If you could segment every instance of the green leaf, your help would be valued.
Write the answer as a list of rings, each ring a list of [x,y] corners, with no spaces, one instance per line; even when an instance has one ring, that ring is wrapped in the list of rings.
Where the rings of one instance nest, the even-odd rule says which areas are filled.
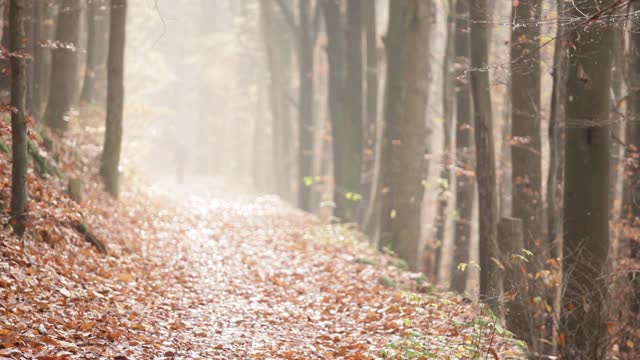
[[[348,200],[356,202],[360,201],[362,199],[362,195],[352,192],[348,192],[345,194],[345,198]]]
[[[309,186],[313,185],[315,181],[314,177],[310,176],[304,176],[302,180],[305,186]]]

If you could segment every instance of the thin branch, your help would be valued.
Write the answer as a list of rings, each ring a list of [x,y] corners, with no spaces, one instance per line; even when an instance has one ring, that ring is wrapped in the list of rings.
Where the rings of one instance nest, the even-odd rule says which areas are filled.
[[[480,68],[472,68],[465,70],[464,75],[468,75],[470,72],[481,71],[486,71],[490,69],[497,69],[512,64],[516,64],[529,58],[536,52],[539,51],[554,41],[565,38],[578,30],[581,26],[588,26],[594,22],[603,20],[607,13],[613,17],[613,13],[617,10],[626,7],[630,3],[638,0],[616,0],[615,2],[591,15],[584,18],[576,25],[564,32],[543,42],[530,52],[528,52],[513,60],[498,64],[490,65]],[[624,16],[629,16],[629,13]]]

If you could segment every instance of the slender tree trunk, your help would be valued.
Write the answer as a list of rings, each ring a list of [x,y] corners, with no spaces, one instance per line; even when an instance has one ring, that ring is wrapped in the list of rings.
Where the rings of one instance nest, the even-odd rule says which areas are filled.
[[[480,299],[487,302],[497,314],[497,275],[494,261],[497,257],[496,233],[497,229],[497,194],[495,160],[493,134],[493,124],[488,66],[489,62],[488,56],[490,43],[489,34],[489,8],[488,0],[471,0],[470,5],[470,33],[471,85],[474,107],[474,129],[477,159],[476,168],[476,174],[478,187],[479,221],[480,294]]]
[[[541,124],[540,93],[540,52],[538,48],[540,41],[540,28],[538,23],[542,8],[540,0],[522,0],[512,5],[512,18],[515,22],[511,32],[511,72],[510,87],[511,109],[511,135],[512,197],[512,216],[522,220],[524,240],[524,248],[533,252],[535,261],[527,263],[528,272],[533,274],[543,269],[544,262],[547,258],[547,243],[542,241],[544,234],[543,222],[541,140],[540,128]],[[532,314],[524,313],[517,330],[518,337],[527,342],[531,353],[540,353],[539,324],[533,324],[539,318]],[[526,296],[519,296],[513,307],[528,309],[528,296],[532,297],[541,293],[543,289],[536,289],[535,293],[527,294],[527,288],[531,292],[531,287],[518,290]]]
[[[360,1],[348,2],[347,11],[348,25],[344,25],[339,2],[335,0],[329,0],[324,3],[326,25],[328,41],[327,48],[329,64],[329,109],[332,127],[334,170],[334,199],[335,205],[334,216],[345,222],[353,222],[356,218],[356,206],[361,196],[362,126],[362,26]]]
[[[539,270],[542,263],[546,258],[546,246],[542,246],[543,228],[541,149],[540,126],[540,53],[537,48],[539,44],[540,28],[537,22],[540,18],[541,8],[540,0],[521,0],[518,5],[512,7],[512,19],[522,26],[513,26],[511,34],[511,79],[512,157],[512,196],[513,200],[512,207],[513,217],[523,219],[524,246],[534,253],[535,258],[539,260],[531,270]]]
[[[10,0],[10,50],[13,55],[10,60],[11,64],[11,105],[15,108],[11,115],[12,143],[12,170],[11,209],[12,225],[15,233],[22,237],[26,224],[26,216],[25,212],[27,203],[28,192],[26,180],[28,164],[27,145],[26,100],[27,71],[25,58],[21,56],[15,56],[15,54],[25,54],[27,49],[24,39],[25,35],[25,19],[27,12],[25,0]]]
[[[11,70],[11,64],[10,60],[7,56],[3,56],[0,60],[0,99],[4,100],[10,97],[11,85],[11,80],[10,76]],[[3,54],[5,54],[10,50],[10,4],[6,0],[3,11],[2,36],[0,42],[0,46],[2,50]]]
[[[364,194],[363,198],[367,200],[367,204],[362,223],[365,232],[372,240],[378,224],[379,212],[378,200],[380,172],[379,147],[380,149],[379,138],[380,132],[378,114],[379,78],[377,25],[376,12],[376,1],[362,1],[363,11],[366,49],[366,113],[364,129],[365,137],[365,146],[370,152],[370,158],[364,161],[365,173],[369,174],[368,179],[369,188],[364,188]]]
[[[457,213],[454,230],[454,250],[451,272],[451,279],[450,286],[452,290],[464,293],[466,286],[467,272],[458,269],[459,264],[469,262],[471,228],[473,212],[475,184],[474,177],[475,156],[473,136],[472,105],[471,90],[468,77],[466,73],[470,66],[469,51],[469,2],[465,0],[456,0],[455,17],[455,46],[456,76],[455,84],[456,100],[456,131],[455,136],[456,140],[455,151],[456,171],[455,169],[456,183],[455,208]]]
[[[556,41],[554,51],[553,85],[551,99],[551,106],[549,124],[549,168],[546,192],[547,235],[551,258],[560,258],[560,247],[563,221],[562,220],[563,180],[564,156],[565,101],[566,97],[567,68],[567,41]],[[558,18],[556,34],[560,35],[565,31],[562,22]],[[558,2],[558,13],[565,13],[565,6],[562,2]]]
[[[431,251],[431,255],[426,257],[432,261],[426,265],[431,278],[434,282],[437,280],[443,244],[445,243],[449,204],[451,197],[451,190],[452,173],[451,169],[453,156],[451,147],[452,143],[451,134],[453,125],[453,107],[455,99],[454,78],[455,74],[454,67],[453,58],[455,54],[455,15],[454,0],[449,0],[447,11],[446,37],[443,63],[442,98],[443,118],[442,116],[443,128],[443,135],[444,139],[441,159],[440,190],[438,196],[437,221],[435,237]]]
[[[362,167],[364,127],[364,122],[363,61],[363,37],[362,0],[351,0],[347,2],[346,25],[346,54],[347,58],[346,67],[346,82],[345,86],[347,99],[347,122],[345,126],[348,136],[348,163],[346,168],[349,173],[349,186],[346,198],[350,201],[349,212],[346,217],[353,222],[361,213],[359,204],[362,197]],[[350,197],[349,193],[354,193]]]
[[[631,261],[640,261],[640,238],[637,234],[637,228],[640,224],[640,206],[638,200],[640,193],[640,165],[637,161],[640,157],[640,33],[632,31],[629,36],[629,54],[630,60],[628,78],[629,98],[627,110],[626,135],[625,178],[624,185],[622,211],[624,221],[629,230],[624,232],[623,245],[628,248],[628,255]],[[640,337],[637,332],[640,327],[640,273],[630,271],[629,276],[630,283],[628,303],[630,312],[627,326],[631,330],[626,336],[626,341],[622,341],[623,349],[626,353],[632,354],[640,343]],[[640,23],[637,17],[631,17],[632,29],[637,29]],[[640,11],[640,5],[636,2],[633,7],[632,11]],[[631,348],[628,344],[634,344]]]
[[[327,34],[327,54],[329,66],[329,115],[331,122],[333,151],[334,181],[334,199],[335,205],[334,216],[346,222],[350,221],[354,213],[353,200],[348,196],[358,190],[354,187],[356,182],[354,169],[350,167],[350,162],[355,157],[349,144],[353,135],[349,133],[346,90],[345,80],[347,75],[346,55],[343,26],[343,21],[339,2],[335,0],[327,0],[324,4],[324,9]],[[358,166],[357,173],[358,177],[357,181],[358,185],[360,170]]]
[[[283,57],[287,56],[282,45],[283,41],[274,20],[273,8],[271,0],[261,0],[260,5],[261,21],[263,30],[267,64],[270,76],[269,81],[269,99],[272,121],[272,144],[273,158],[274,188],[275,192],[282,197],[286,197],[288,193],[286,182],[283,178],[286,173],[286,161],[287,155],[285,145],[285,127],[289,126],[288,122],[288,105],[286,104],[287,86]]]
[[[108,48],[109,28],[109,12],[106,0],[91,0],[87,11],[88,33],[88,45],[85,74],[83,86],[81,94],[81,102],[85,103],[102,102],[105,93],[104,88],[104,83],[106,79],[105,63],[108,56],[107,52]]]
[[[307,179],[312,176],[313,138],[313,74],[314,51],[313,36],[311,26],[311,0],[299,0],[299,42],[298,47],[299,79],[300,83],[299,90],[299,144],[298,163],[300,188],[299,199],[299,204],[300,208],[306,211],[312,210],[311,197],[312,189]]]
[[[567,90],[566,119],[565,171],[563,259],[562,263],[564,289],[562,301],[561,326],[562,351],[565,358],[603,358],[607,342],[606,312],[607,302],[607,262],[609,243],[608,220],[608,195],[609,147],[610,137],[608,120],[612,46],[611,27],[597,20],[589,21],[588,29],[580,25],[570,38]],[[595,14],[613,2],[607,1],[576,2],[569,10],[570,17],[579,17]]]
[[[35,25],[34,9],[35,5],[32,1],[27,1],[24,5],[25,16],[24,17],[24,24],[25,32],[24,39],[27,53],[29,54],[30,58],[27,62],[26,67],[26,97],[25,99],[26,113],[33,115],[33,100],[34,78],[34,63],[33,58],[35,51],[34,33]]]
[[[513,206],[513,200],[512,195],[513,187],[512,178],[511,155],[512,154],[511,147],[512,134],[511,129],[511,85],[509,79],[506,85],[507,89],[505,90],[502,117],[500,124],[501,142],[498,158],[498,164],[499,202],[498,206],[500,217],[511,217]]]
[[[559,260],[561,255],[562,231],[563,224],[562,217],[563,189],[564,149],[565,109],[567,74],[567,41],[555,41],[552,77],[553,79],[548,129],[549,149],[549,168],[547,177],[546,196],[547,246],[549,250],[549,258]],[[556,352],[557,346],[557,328],[548,317],[546,326],[548,335],[553,339],[551,343],[546,345],[546,352],[552,354]],[[552,297],[555,317],[559,314],[560,296],[560,289],[556,289]],[[565,32],[560,16],[557,21],[556,35],[559,36]],[[557,13],[565,14],[565,3],[557,2]]]
[[[34,3],[34,16],[35,20],[34,33],[34,43],[33,76],[32,115],[38,120],[42,119],[43,114],[45,110],[50,84],[50,77],[52,57],[51,53],[51,49],[43,47],[41,42],[47,40],[52,40],[55,35],[55,25],[57,21],[55,13],[56,7],[48,4],[44,1],[38,1]]]
[[[617,26],[613,31],[613,46],[614,50],[613,59],[611,87],[611,104],[612,110],[610,113],[611,129],[613,136],[619,139],[623,138],[621,120],[621,116],[622,109],[618,106],[623,97],[624,72],[625,54],[625,31],[623,26]],[[619,209],[617,205],[620,193],[618,185],[621,173],[620,165],[622,164],[621,157],[621,146],[617,143],[612,143],[611,150],[611,158],[609,175],[610,177],[609,214],[611,222],[618,220],[618,213]],[[611,229],[612,241],[615,230]]]
[[[52,62],[52,72],[49,92],[50,96],[45,117],[47,125],[54,130],[64,133],[68,128],[69,112],[74,102],[74,98],[78,85],[77,77],[78,58],[77,49],[78,45],[79,29],[81,10],[81,5],[79,0],[61,0],[61,4],[59,10],[56,40],[62,43],[61,47],[54,50]]]
[[[115,198],[119,194],[119,166],[122,140],[124,96],[124,59],[125,51],[127,0],[111,0],[111,13],[110,26],[109,53],[107,65],[108,73],[107,112],[105,139],[103,149],[101,174],[108,190]]]
[[[386,41],[388,64],[385,111],[385,123],[383,131],[383,163],[382,193],[383,203],[381,217],[381,244],[392,248],[401,258],[405,259],[411,269],[417,269],[421,260],[420,231],[420,212],[424,189],[422,183],[426,163],[424,155],[427,147],[427,131],[425,117],[430,81],[430,33],[433,20],[432,2],[419,0],[398,1],[390,1],[390,13],[389,27]]]

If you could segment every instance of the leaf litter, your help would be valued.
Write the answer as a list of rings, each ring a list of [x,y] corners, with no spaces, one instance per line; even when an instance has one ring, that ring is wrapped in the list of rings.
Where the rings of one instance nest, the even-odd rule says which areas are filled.
[[[38,175],[32,167],[28,174],[30,193],[28,232],[19,240],[11,231],[8,205],[10,197],[10,160],[0,152],[0,206],[0,359],[141,359],[164,358],[189,359],[317,359],[435,358],[440,359],[491,358],[523,358],[518,342],[491,317],[483,315],[478,304],[470,304],[454,294],[437,292],[418,274],[407,272],[396,258],[368,248],[358,233],[346,226],[321,224],[318,219],[295,209],[271,196],[228,196],[223,198],[200,191],[188,193],[172,188],[173,197],[167,197],[165,188],[127,189],[117,202],[106,194],[97,180],[98,147],[79,155],[68,142],[58,139],[62,145],[47,154],[68,177],[89,173],[86,201],[77,205],[65,192],[65,179]],[[83,220],[98,238],[109,246],[107,255],[99,254],[72,226]],[[0,140],[9,143],[9,126],[0,121]],[[41,145],[43,140],[32,133],[32,140]]]

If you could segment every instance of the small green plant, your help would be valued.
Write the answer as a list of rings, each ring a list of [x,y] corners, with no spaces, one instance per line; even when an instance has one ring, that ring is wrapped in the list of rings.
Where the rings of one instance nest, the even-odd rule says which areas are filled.
[[[352,192],[348,192],[344,195],[346,199],[354,202],[358,202],[362,200],[362,195],[358,193]]]
[[[9,151],[5,144],[0,140],[0,152],[7,154],[9,154]]]
[[[320,182],[321,180],[322,179],[318,176],[304,176],[302,179],[303,184],[308,187]]]
[[[376,261],[368,258],[358,257],[357,257],[353,259],[353,261],[354,263],[366,265],[377,265]]]
[[[416,284],[419,286],[423,284],[427,281],[427,278],[424,273],[420,273],[420,275],[419,276],[415,278]]]
[[[422,298],[419,294],[413,293],[414,292],[401,291],[401,297],[406,301],[410,303],[419,304],[421,304],[423,299]]]
[[[394,281],[388,278],[383,276],[378,279],[378,283],[386,287],[398,288],[398,284]]]
[[[397,259],[393,264],[393,266],[397,268],[405,271],[409,269],[408,263],[405,260],[401,259]]]

